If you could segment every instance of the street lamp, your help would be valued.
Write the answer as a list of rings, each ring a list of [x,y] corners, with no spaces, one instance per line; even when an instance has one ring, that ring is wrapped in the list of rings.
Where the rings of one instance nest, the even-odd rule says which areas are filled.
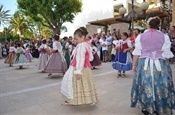
[[[137,19],[138,15],[136,11],[134,11],[134,0],[132,0],[132,4],[131,2],[132,7],[132,11],[126,16],[128,20],[129,18],[130,21],[130,25],[131,23],[132,30],[134,30],[134,19]],[[143,12],[143,14],[146,14],[146,10],[148,9],[149,5],[145,0],[142,1],[144,2],[140,4],[140,7]],[[119,12],[121,16],[122,14],[123,19],[124,17],[125,12],[126,14],[126,8],[123,7],[123,4],[121,8],[120,6]]]
[[[148,9],[149,5],[146,1],[145,3],[145,0],[143,0],[143,1],[140,6],[140,7],[143,12],[143,14],[146,14],[146,10]]]
[[[123,16],[121,17],[124,17],[124,15],[126,12],[126,8],[123,7],[123,4],[122,6],[119,10],[119,14]]]

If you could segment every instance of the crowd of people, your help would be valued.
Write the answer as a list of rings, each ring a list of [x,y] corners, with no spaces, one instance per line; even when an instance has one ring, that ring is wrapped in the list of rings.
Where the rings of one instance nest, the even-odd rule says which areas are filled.
[[[5,59],[4,63],[8,64],[11,66],[19,66],[19,68],[23,68],[23,66],[28,65],[32,61],[33,57],[38,58],[38,69],[42,72],[48,73],[48,77],[52,77],[52,73],[60,73],[64,75],[61,86],[61,92],[66,98],[65,104],[76,105],[91,104],[95,104],[98,100],[93,79],[91,70],[92,70],[104,63],[108,62],[112,62],[112,68],[118,71],[118,77],[126,76],[125,72],[132,69],[135,73],[133,80],[131,95],[131,107],[135,107],[139,103],[142,109],[142,113],[146,115],[151,114],[172,114],[172,109],[175,109],[175,94],[172,76],[172,71],[169,62],[173,63],[175,52],[175,27],[170,28],[169,32],[164,28],[160,31],[158,29],[160,25],[160,21],[159,17],[153,15],[147,16],[147,29],[143,33],[138,29],[126,32],[120,32],[120,29],[111,31],[103,32],[89,36],[86,28],[82,27],[78,28],[74,33],[74,39],[66,37],[62,39],[57,34],[53,36],[53,38],[48,40],[44,39],[29,41],[30,42],[23,41],[15,43],[11,41],[7,44],[0,44],[0,52]]]

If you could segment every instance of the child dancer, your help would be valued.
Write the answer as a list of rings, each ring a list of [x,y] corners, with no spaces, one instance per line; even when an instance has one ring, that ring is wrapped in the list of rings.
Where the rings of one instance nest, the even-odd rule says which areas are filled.
[[[96,65],[97,66],[101,65],[101,61],[98,55],[97,54],[97,49],[96,45],[94,41],[91,42],[92,52],[94,57],[93,61],[91,61],[92,70],[93,68],[94,70]]]
[[[44,69],[47,63],[49,55],[48,56],[49,49],[48,45],[45,43],[48,41],[44,40],[43,39],[42,44],[39,48],[40,53],[39,60],[38,68],[40,71],[41,69],[43,73],[44,71]]]
[[[123,76],[127,76],[125,75],[125,71],[133,70],[132,69],[132,61],[130,52],[129,52],[132,47],[130,40],[128,38],[128,34],[125,32],[121,35],[122,39],[122,40],[120,44],[120,47],[117,47],[117,51],[118,50],[113,63],[112,65],[114,69],[118,70],[118,77],[121,77],[121,71],[123,71]]]
[[[14,43],[11,43],[11,45],[9,49],[9,53],[4,62],[5,63],[10,65],[11,68],[13,65],[16,54],[16,48],[14,47]]]
[[[61,93],[67,97],[67,101],[65,101],[65,104],[75,105],[94,104],[98,101],[97,96],[95,88],[94,83],[92,76],[90,60],[91,61],[93,60],[93,56],[91,47],[85,40],[86,36],[88,33],[86,29],[87,28],[81,27],[75,31],[74,34],[75,39],[78,43],[78,44],[74,50],[73,53],[73,59],[71,63],[71,65],[68,70],[65,74],[62,81],[61,88]]]
[[[33,58],[31,54],[31,50],[28,44],[26,46],[26,50],[25,55],[28,61],[29,61],[30,63]]]
[[[49,78],[52,74],[53,73],[62,73],[64,74],[67,70],[67,64],[65,59],[63,55],[61,43],[59,41],[59,35],[56,34],[54,37],[53,47],[52,54],[51,54],[47,63],[44,69],[45,72],[49,73],[48,76]]]
[[[18,47],[17,47],[15,60],[14,65],[19,66],[20,69],[22,69],[24,65],[28,65],[28,61],[25,55],[24,56],[25,51],[21,46],[20,42],[19,44],[18,42]]]

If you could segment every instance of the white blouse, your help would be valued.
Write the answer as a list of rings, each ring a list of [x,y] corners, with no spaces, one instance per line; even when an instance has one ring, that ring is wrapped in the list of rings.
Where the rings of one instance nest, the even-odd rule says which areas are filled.
[[[16,52],[16,48],[12,46],[12,47],[9,48],[9,52],[14,52],[12,51]]]
[[[17,53],[25,53],[25,50],[21,47],[17,47],[16,52]]]
[[[164,34],[164,40],[165,38],[164,42],[165,41],[163,45],[161,50],[162,52],[162,57],[165,58],[172,58],[174,56],[172,52],[170,50],[171,46],[171,42],[170,41],[169,36]],[[141,35],[138,35],[136,39],[135,40],[135,48],[133,52],[131,53],[134,55],[139,55],[140,57],[142,49],[142,48],[140,40],[141,39]]]
[[[39,48],[38,50],[40,51],[40,50],[44,48],[45,49],[49,48],[48,47],[46,44],[42,44]]]
[[[53,50],[59,50],[57,51],[62,52],[62,47],[60,42],[56,41],[54,41],[53,44]]]

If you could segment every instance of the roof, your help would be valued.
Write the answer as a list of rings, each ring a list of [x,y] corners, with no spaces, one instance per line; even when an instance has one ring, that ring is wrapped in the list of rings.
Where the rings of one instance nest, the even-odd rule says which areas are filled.
[[[123,23],[121,22],[125,23],[129,23],[132,21],[126,17],[123,18],[122,16],[115,16],[117,17],[108,18],[94,21],[88,22],[89,24],[94,25],[104,26],[118,23]],[[147,10],[146,14],[144,14],[140,12],[138,12],[138,16],[137,19],[133,19],[136,21],[137,20],[141,20],[145,19],[147,15],[151,13],[155,13],[160,17],[166,17],[171,16],[166,12],[162,11],[158,6],[157,8],[149,9]]]

